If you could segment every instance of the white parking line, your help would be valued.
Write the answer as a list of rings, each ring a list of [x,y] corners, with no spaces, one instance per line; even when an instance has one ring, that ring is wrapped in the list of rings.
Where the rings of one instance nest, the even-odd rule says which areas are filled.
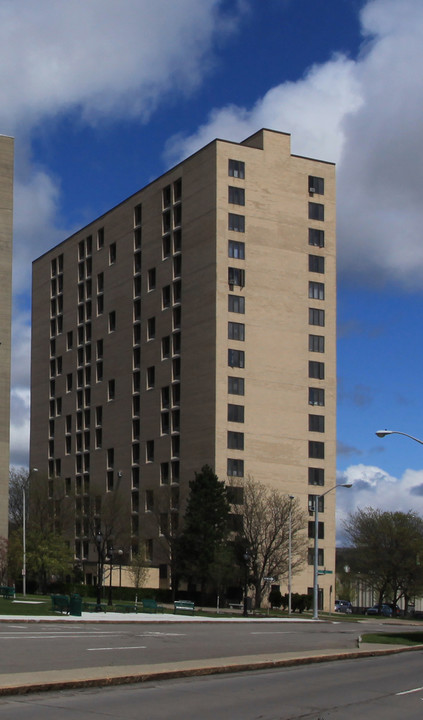
[[[146,649],[146,646],[126,646],[128,647],[122,646],[124,647],[109,647],[91,648],[87,648],[87,651],[108,651],[123,650],[142,649]]]
[[[409,690],[396,693],[397,696],[405,695],[421,691],[423,690],[423,687],[418,687]]]

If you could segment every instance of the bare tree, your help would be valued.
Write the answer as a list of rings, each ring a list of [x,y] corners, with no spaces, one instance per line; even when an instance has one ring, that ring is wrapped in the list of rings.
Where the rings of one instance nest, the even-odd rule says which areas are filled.
[[[29,487],[29,473],[27,468],[23,467],[16,468],[12,466],[9,471],[9,521],[10,531],[12,531],[23,526],[23,493],[28,491]]]
[[[306,537],[304,531],[306,524],[306,516],[300,509],[298,500],[294,499],[251,478],[243,480],[243,529],[238,540],[245,553],[244,558],[249,570],[250,580],[255,590],[255,606],[260,607],[266,584],[265,578],[271,577],[275,579],[288,572],[289,556],[289,528],[291,515],[291,563],[292,573],[297,572],[305,562],[306,554]]]
[[[135,589],[135,602],[138,602],[138,594],[140,589],[144,584],[148,575],[148,566],[146,559],[145,545],[142,542],[138,553],[134,555],[128,569],[131,579]]]

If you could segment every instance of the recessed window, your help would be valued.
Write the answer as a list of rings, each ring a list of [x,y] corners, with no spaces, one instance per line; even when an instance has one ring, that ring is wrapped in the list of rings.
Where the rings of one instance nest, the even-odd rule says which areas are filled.
[[[311,378],[324,379],[325,375],[325,366],[323,362],[309,361],[309,377]]]
[[[323,442],[313,441],[309,441],[309,458],[322,459],[324,459],[324,444]]]
[[[313,299],[324,300],[325,294],[325,288],[324,283],[309,281],[309,292],[308,296]]]
[[[308,176],[308,186],[309,192],[322,195],[324,194],[324,178],[313,176]]]
[[[244,406],[242,405],[228,404],[228,421],[235,422],[244,423]]]
[[[242,161],[231,159],[229,159],[228,164],[228,176],[243,179],[245,178],[245,163]]]
[[[325,420],[324,416],[320,415],[309,415],[309,431],[314,432],[325,432]]]
[[[168,285],[162,288],[162,309],[170,307],[171,301],[171,289],[170,285]]]
[[[245,242],[229,240],[228,243],[228,257],[238,259],[245,259]]]
[[[109,247],[109,264],[114,264],[116,261],[117,254],[116,249],[116,243],[112,243]]]
[[[245,352],[243,351],[232,349],[228,349],[228,367],[234,367],[245,368]]]
[[[153,511],[154,507],[154,494],[153,490],[148,490],[148,488],[145,492],[145,512],[149,512]]]
[[[161,484],[169,484],[170,475],[169,472],[169,463],[167,462],[162,462],[160,465],[160,480]]]
[[[162,242],[162,258],[164,259],[170,256],[171,252],[171,240],[170,235],[167,235],[163,237]]]
[[[169,232],[170,232],[171,226],[171,214],[170,210],[168,210],[162,213],[162,233],[165,234]]]
[[[240,378],[232,376],[228,376],[228,394],[240,395],[244,395],[245,382],[244,378]]]
[[[155,382],[155,366],[151,366],[147,368],[146,379],[146,383],[147,389],[151,389],[154,388]]]
[[[182,256],[179,254],[173,258],[173,277],[176,278],[181,276],[182,262]]]
[[[325,271],[325,259],[323,256],[309,255],[309,272],[324,273]]]
[[[318,500],[318,509],[319,513],[324,511],[324,499],[326,499],[322,496],[316,495],[308,495],[308,508],[309,512],[313,512],[315,511],[315,507],[316,497]]]
[[[182,232],[180,228],[176,229],[174,229],[173,234],[173,252],[176,253],[181,251],[182,243]]]
[[[325,242],[324,231],[312,228],[309,228],[309,245],[320,247],[324,247]]]
[[[173,212],[173,226],[176,227],[180,226],[182,221],[182,205],[178,205],[174,207]]]
[[[155,289],[156,285],[156,270],[155,268],[151,268],[148,272],[148,291],[151,291]]]
[[[70,330],[67,334],[67,350],[68,350],[72,349],[73,345],[73,332],[71,331]]]
[[[324,205],[319,203],[309,202],[308,205],[309,209],[309,213],[308,215],[309,219],[324,221]]]
[[[161,409],[165,409],[169,408],[170,404],[170,390],[169,386],[165,386],[161,388]]]
[[[309,404],[315,406],[325,406],[325,393],[324,389],[320,388],[315,388],[309,387]]]
[[[134,250],[138,252],[141,248],[142,242],[142,231],[141,227],[139,227],[134,229],[133,235],[134,241]],[[139,265],[141,265],[141,258],[140,253],[138,253],[139,257]],[[139,270],[136,271],[139,272]]]
[[[170,416],[169,412],[165,412],[161,414],[161,434],[169,434],[170,430]]]
[[[228,324],[228,339],[232,339],[241,341],[245,341],[245,323],[239,323],[233,322],[229,321]]]
[[[112,379],[108,381],[108,400],[113,400],[115,397],[115,381],[116,380]]]
[[[134,227],[140,226],[142,222],[142,203],[138,204],[134,207]]]
[[[170,338],[171,337],[167,336],[162,338],[161,344],[162,354],[162,359],[166,359],[170,357]]]
[[[244,188],[229,186],[228,191],[228,203],[235,204],[245,206],[245,192]]]
[[[244,269],[229,267],[228,270],[228,284],[231,286],[238,286],[242,288],[245,287],[245,271]]]
[[[231,476],[238,477],[244,477],[244,461],[239,459],[234,459],[228,458],[227,463],[227,472],[228,476],[233,477]]]
[[[309,334],[309,352],[316,352],[325,353],[325,340],[324,336]]]
[[[314,565],[314,548],[309,548],[308,551],[308,565]],[[324,553],[323,549],[319,548],[318,551],[318,565],[323,567],[324,563]]]
[[[152,317],[147,320],[147,340],[151,340],[155,338],[156,330],[156,326],[155,317]]]
[[[309,521],[308,524],[308,537],[310,538],[314,538],[315,536],[315,522],[313,521]],[[324,522],[318,522],[318,538],[320,539],[324,539]]]
[[[179,178],[173,183],[173,199],[175,203],[181,200],[182,194],[182,180],[183,179]]]
[[[228,213],[228,229],[231,231],[245,233],[245,216],[232,213]]]
[[[114,332],[116,329],[116,312],[112,310],[109,314],[108,319],[108,328],[109,332]]]
[[[324,486],[324,469],[320,468],[308,467],[308,485]]]
[[[72,373],[68,373],[66,377],[66,391],[69,392],[72,390],[73,378]]]
[[[146,462],[154,462],[154,440],[149,440],[147,441],[146,442]]]
[[[162,198],[163,208],[168,208],[171,204],[171,187],[172,186],[168,185],[162,190]]]
[[[244,433],[231,431],[227,431],[227,448],[232,449],[244,450]]]
[[[245,298],[241,296],[233,295],[228,295],[228,311],[243,314],[245,313]]]
[[[104,228],[99,228],[97,232],[97,249],[99,250],[103,248],[104,246]]]
[[[309,325],[325,326],[325,312],[326,311],[314,308],[309,308]]]

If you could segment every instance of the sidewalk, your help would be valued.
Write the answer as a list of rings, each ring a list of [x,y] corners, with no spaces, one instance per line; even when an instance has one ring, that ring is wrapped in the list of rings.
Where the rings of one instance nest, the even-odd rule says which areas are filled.
[[[114,667],[99,667],[79,668],[63,670],[0,674],[0,696],[54,690],[89,687],[99,687],[186,677],[237,672],[350,659],[380,655],[389,655],[408,651],[421,650],[421,646],[386,646],[378,644],[363,644],[356,648],[346,648],[340,651],[331,649],[247,656],[240,656],[150,664],[144,664]],[[39,623],[59,622],[71,623],[96,622],[105,623],[124,622],[128,623],[211,622],[251,622],[252,618],[224,618],[208,618],[166,613],[156,614],[111,613],[83,613],[81,617],[62,616],[40,617],[16,616],[0,616],[0,622]],[[260,623],[314,622],[298,618],[275,619],[271,618],[260,618]]]

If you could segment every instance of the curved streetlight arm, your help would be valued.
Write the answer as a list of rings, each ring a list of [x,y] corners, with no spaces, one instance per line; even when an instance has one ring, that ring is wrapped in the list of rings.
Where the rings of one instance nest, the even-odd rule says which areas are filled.
[[[423,445],[423,440],[417,438],[407,433],[399,431],[391,430],[380,430],[375,433],[379,438],[383,438],[388,435],[395,434],[401,435],[409,438],[418,443]]]

